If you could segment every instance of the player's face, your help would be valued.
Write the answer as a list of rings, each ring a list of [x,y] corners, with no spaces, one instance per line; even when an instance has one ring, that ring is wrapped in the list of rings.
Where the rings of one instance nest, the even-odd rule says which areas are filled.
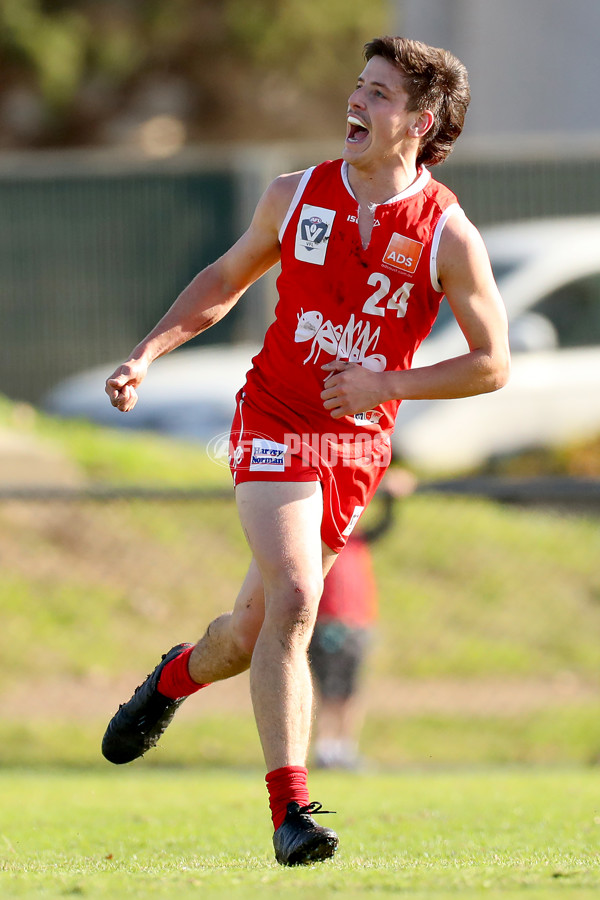
[[[402,155],[402,150],[407,139],[409,128],[413,126],[419,114],[407,110],[408,98],[401,73],[390,63],[382,57],[375,56],[368,61],[357,82],[357,87],[348,100],[347,131],[343,156],[347,162],[360,168],[369,167],[382,161]]]

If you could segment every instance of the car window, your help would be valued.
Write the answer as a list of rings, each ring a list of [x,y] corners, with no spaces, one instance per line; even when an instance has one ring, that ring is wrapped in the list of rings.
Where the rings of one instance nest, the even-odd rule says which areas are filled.
[[[557,334],[559,346],[567,348],[600,344],[600,272],[568,283],[544,297],[533,306],[529,311],[543,316],[551,322]]]
[[[454,315],[445,296],[444,296],[440,305],[439,311],[431,332],[432,335],[437,335],[447,326],[449,322],[455,321]],[[495,279],[498,283],[507,275],[518,268],[518,264],[513,260],[501,261],[497,259],[491,258],[492,267]],[[455,322],[458,331],[458,326]]]
[[[445,296],[442,299],[439,309],[438,315],[432,327],[431,334],[434,335],[440,332],[450,321],[454,320],[454,315]]]
[[[499,283],[508,275],[519,268],[519,262],[513,259],[504,261],[490,257],[491,264],[495,280]]]

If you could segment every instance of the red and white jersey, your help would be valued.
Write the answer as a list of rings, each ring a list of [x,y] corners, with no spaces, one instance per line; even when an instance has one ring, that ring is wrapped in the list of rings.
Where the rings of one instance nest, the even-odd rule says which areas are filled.
[[[461,210],[453,192],[433,179],[423,166],[414,184],[376,209],[369,247],[362,246],[358,223],[359,209],[349,183],[346,163],[336,159],[305,171],[280,230],[282,272],[277,282],[279,296],[274,323],[268,328],[262,351],[254,358],[244,391],[247,402],[300,430],[321,433],[392,432],[399,402],[394,399],[368,411],[336,421],[323,406],[320,396],[327,374],[321,368],[324,363],[338,359],[359,363],[375,371],[409,369],[415,350],[430,331],[444,294],[437,278],[436,257],[442,230],[449,216]]]
[[[377,617],[377,588],[370,551],[367,542],[359,535],[352,535],[332,568],[326,576],[317,616],[317,621],[336,621],[355,628],[367,628],[373,625]]]

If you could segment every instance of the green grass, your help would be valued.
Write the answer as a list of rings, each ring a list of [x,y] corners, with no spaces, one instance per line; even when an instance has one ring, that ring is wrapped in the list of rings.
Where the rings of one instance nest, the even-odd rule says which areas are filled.
[[[600,668],[600,569],[600,530],[594,520],[504,508],[487,501],[414,496],[405,502],[398,523],[373,552],[381,602],[381,626],[372,663],[377,675],[410,678],[552,677],[558,672],[596,682]],[[9,659],[20,658],[18,646],[35,635],[40,641],[39,651],[20,664],[19,677],[36,676],[50,663],[54,672],[78,675],[99,667],[107,673],[125,653],[133,671],[148,664],[165,640],[195,637],[211,617],[230,608],[250,558],[232,501],[72,503],[53,502],[0,504],[0,538],[4,552],[0,562],[0,601],[8,615],[0,637],[0,649]],[[87,641],[87,654],[78,656],[78,645],[70,639],[74,631]],[[0,681],[6,683],[14,670],[9,666],[0,671]]]
[[[371,711],[364,733],[364,753],[379,764],[482,762],[585,763],[600,757],[600,531],[594,518],[499,506],[485,499],[415,495],[403,502],[393,529],[373,550],[381,607],[379,627],[369,665],[369,696],[393,696],[396,681],[423,684],[457,683],[462,703],[439,704],[432,710],[405,712],[389,704],[386,713]],[[4,611],[0,638],[0,701],[17,689],[34,696],[43,693],[47,680],[58,680],[61,687],[103,684],[109,689],[120,677],[133,687],[156,663],[157,654],[180,640],[196,640],[213,617],[230,608],[250,558],[232,501],[54,501],[0,502],[0,607]],[[92,483],[229,486],[229,472],[211,463],[201,448],[180,442],[51,419],[28,408],[0,401],[0,424],[58,446]],[[24,717],[0,716],[0,764],[94,765],[97,760],[97,735],[108,709],[92,720],[63,715],[56,690],[52,707]],[[209,715],[200,722],[179,724],[165,759],[172,764],[236,764],[227,727],[219,716]],[[463,707],[471,688],[493,679],[511,686],[516,699],[534,682],[546,682],[548,703],[507,710],[490,698],[487,707],[474,713]],[[235,715],[230,722],[251,740],[251,718]],[[258,765],[261,755],[254,738],[251,760]]]
[[[84,477],[95,483],[154,485],[169,487],[231,487],[231,478],[228,469],[211,461],[202,447],[190,442],[163,437],[154,433],[123,430],[99,427],[84,420],[62,419],[43,414],[27,404],[13,404],[0,395],[0,426],[34,439],[51,448],[63,452],[70,462],[79,468]]]
[[[349,775],[317,774],[311,778],[312,795],[339,813],[324,820],[340,832],[340,851],[334,861],[301,869],[282,869],[273,861],[265,790],[260,771],[197,770],[162,772],[127,768],[94,773],[15,771],[0,774],[3,813],[0,840],[0,893],[3,898],[59,898],[77,895],[90,898],[173,897],[248,898],[352,897],[469,898],[593,898],[599,889],[600,783],[595,772],[582,769],[523,769],[426,773],[414,769],[398,775]]]
[[[600,670],[600,642],[595,638],[600,629],[600,531],[596,518],[501,506],[482,498],[414,496],[404,502],[397,527],[373,550],[381,599],[381,620],[385,622],[386,640],[377,661],[382,670],[406,676],[545,675],[558,671],[584,671],[593,679]]]
[[[230,605],[249,558],[232,503],[213,502],[7,502],[0,505],[0,605],[2,609],[0,702],[20,690],[21,707],[0,719],[0,898],[219,898],[407,897],[411,900],[596,898],[600,884],[600,782],[595,764],[600,757],[600,641],[600,531],[595,520],[498,506],[484,500],[415,496],[403,504],[400,519],[374,552],[381,599],[381,624],[370,666],[369,696],[392,700],[397,680],[444,689],[449,708],[370,711],[363,734],[363,750],[373,767],[361,775],[311,774],[311,796],[340,811],[335,818],[342,849],[334,862],[306,869],[281,870],[273,861],[259,741],[250,711],[208,712],[200,718],[178,718],[155,752],[131,768],[113,769],[100,758],[99,743],[110,711],[93,707],[80,717],[63,711],[60,691],[82,685],[98,703],[117,677],[136,683],[155,664],[157,652],[181,639],[195,639],[206,621]],[[183,443],[53,420],[27,408],[0,402],[0,423],[60,448],[90,482],[176,486],[229,486],[228,472],[211,463],[201,449]],[[488,679],[511,684],[518,700],[532,679],[548,682],[556,695],[544,706],[466,708],[465,697]],[[41,709],[34,702],[54,679],[59,686]],[[569,692],[579,684],[591,689],[577,696]],[[241,747],[246,771],[239,771]]]
[[[509,717],[490,713],[486,716],[461,713],[412,715],[369,713],[361,737],[361,749],[369,767],[375,771],[392,770],[418,765],[431,769],[441,766],[466,766],[528,764],[557,765],[597,765],[600,761],[600,705],[600,701],[574,708],[544,709]],[[9,768],[21,765],[52,768],[97,769],[105,765],[100,753],[100,742],[108,719],[114,710],[107,710],[104,718],[82,721],[57,713],[49,717],[0,718],[0,768]],[[234,768],[240,764],[240,746],[246,766],[261,767],[262,755],[252,713],[219,714],[212,711],[193,719],[178,718],[155,750],[138,764],[144,769],[198,767]],[[202,713],[202,697],[195,704]]]

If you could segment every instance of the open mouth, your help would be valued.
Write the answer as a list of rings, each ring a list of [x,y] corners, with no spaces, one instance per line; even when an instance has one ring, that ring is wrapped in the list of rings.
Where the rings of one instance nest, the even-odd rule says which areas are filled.
[[[349,129],[346,140],[350,143],[358,144],[365,140],[369,134],[367,127],[356,117],[350,114],[347,119]]]

